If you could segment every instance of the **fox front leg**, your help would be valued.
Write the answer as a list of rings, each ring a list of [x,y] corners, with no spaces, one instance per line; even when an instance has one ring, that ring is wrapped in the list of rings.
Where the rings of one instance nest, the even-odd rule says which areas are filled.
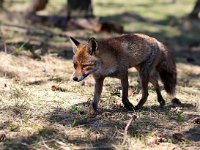
[[[94,96],[92,104],[92,107],[94,111],[97,111],[98,107],[98,105],[102,91],[104,78],[102,77],[98,77],[100,78],[95,78],[95,85]]]
[[[96,112],[98,108],[98,105],[102,91],[104,78],[95,78],[95,85],[94,96],[92,104],[92,108],[91,106],[88,111],[88,116],[91,117],[95,117]]]

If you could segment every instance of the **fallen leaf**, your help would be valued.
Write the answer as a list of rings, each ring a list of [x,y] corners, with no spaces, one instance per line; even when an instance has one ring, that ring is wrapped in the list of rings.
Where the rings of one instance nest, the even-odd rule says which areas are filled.
[[[0,132],[0,142],[4,141],[6,138],[6,134],[4,132]]]

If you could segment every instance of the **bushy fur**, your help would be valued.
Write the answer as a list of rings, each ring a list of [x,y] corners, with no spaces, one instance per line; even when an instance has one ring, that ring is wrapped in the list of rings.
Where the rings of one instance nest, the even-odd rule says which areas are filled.
[[[94,38],[89,39],[87,44],[79,43],[76,39],[70,38],[75,53],[73,59],[74,64],[75,68],[74,79],[76,81],[81,81],[90,74],[93,74],[96,83],[95,86],[94,98],[92,106],[95,111],[98,106],[98,104],[102,90],[103,82],[106,77],[113,77],[121,79],[122,89],[122,101],[125,107],[130,110],[135,109],[140,109],[146,101],[148,96],[148,83],[151,82],[155,88],[160,105],[163,106],[165,102],[161,94],[160,89],[158,82],[157,74],[159,74],[162,81],[165,89],[170,96],[175,96],[176,78],[176,65],[174,60],[171,55],[170,51],[160,42],[154,38],[148,36],[143,34],[129,34],[98,41]],[[142,97],[136,107],[131,104],[128,99],[128,68],[134,67],[138,70],[141,81],[142,91]],[[179,103],[180,101],[174,97]]]

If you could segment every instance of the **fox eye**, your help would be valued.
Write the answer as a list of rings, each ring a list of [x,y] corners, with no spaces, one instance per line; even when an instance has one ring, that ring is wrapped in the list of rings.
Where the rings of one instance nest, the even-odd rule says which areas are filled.
[[[77,64],[74,64],[74,68],[76,69],[77,68]]]
[[[84,64],[82,67],[84,68],[90,65],[87,64]]]

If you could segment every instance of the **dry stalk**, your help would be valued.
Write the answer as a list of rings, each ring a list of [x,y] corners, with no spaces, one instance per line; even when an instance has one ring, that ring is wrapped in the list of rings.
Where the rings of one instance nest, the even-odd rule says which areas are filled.
[[[126,142],[128,129],[132,122],[133,120],[134,122],[137,117],[135,114],[133,115],[132,116],[130,120],[129,120],[124,130],[124,135],[122,145],[126,144],[124,143]]]

